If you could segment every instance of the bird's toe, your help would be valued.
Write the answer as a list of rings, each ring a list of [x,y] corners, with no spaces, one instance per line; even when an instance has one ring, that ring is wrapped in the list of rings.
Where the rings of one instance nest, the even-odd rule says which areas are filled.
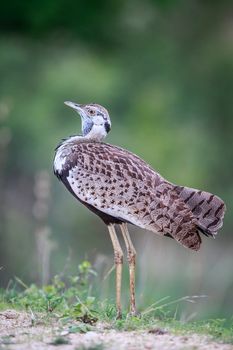
[[[135,318],[133,317],[140,318],[141,317],[141,313],[136,310],[132,310],[134,311],[130,311],[127,315],[127,319],[130,318]]]

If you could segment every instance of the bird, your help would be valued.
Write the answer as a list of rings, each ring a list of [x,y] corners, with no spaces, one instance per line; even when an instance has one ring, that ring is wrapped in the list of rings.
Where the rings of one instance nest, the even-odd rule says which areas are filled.
[[[201,234],[214,237],[222,226],[226,206],[223,200],[214,194],[184,186],[175,185],[167,180],[142,159],[129,151],[120,147],[103,142],[105,138],[111,129],[111,122],[108,110],[96,103],[82,104],[66,101],[65,104],[75,110],[81,118],[81,134],[68,137],[62,140],[55,149],[53,168],[56,176],[76,199],[101,218],[107,226],[113,246],[116,277],[116,316],[119,320],[122,316],[121,297],[121,283],[123,260],[123,252],[116,231],[116,226],[119,226],[126,246],[129,269],[129,276],[130,302],[129,315],[137,315],[135,296],[135,278],[136,252],[128,230],[128,223],[141,228],[146,229],[158,234],[172,238],[185,247],[195,251],[199,251],[201,244]]]

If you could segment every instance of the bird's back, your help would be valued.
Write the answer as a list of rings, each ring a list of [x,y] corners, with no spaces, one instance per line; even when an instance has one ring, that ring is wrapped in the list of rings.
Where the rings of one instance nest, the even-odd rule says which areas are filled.
[[[167,181],[140,158],[128,151],[112,145],[100,142],[84,142],[74,142],[63,148],[59,155],[61,167],[61,171],[55,172],[73,194],[83,203],[102,217],[106,221],[112,219],[129,222],[140,227],[174,238],[185,246],[195,250],[199,249],[201,241],[198,230],[211,235],[211,230],[220,229],[225,208],[224,203],[217,197],[202,191],[175,186]],[[209,228],[203,224],[208,221]],[[212,211],[211,201],[214,206]],[[198,224],[201,217],[202,223]]]

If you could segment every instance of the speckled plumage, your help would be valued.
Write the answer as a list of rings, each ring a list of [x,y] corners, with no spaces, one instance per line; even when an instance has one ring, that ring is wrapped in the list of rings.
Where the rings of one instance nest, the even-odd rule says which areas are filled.
[[[225,207],[222,201],[217,197],[206,192],[173,185],[166,180],[141,159],[127,150],[101,142],[84,142],[77,139],[67,145],[60,156],[64,158],[63,170],[59,176],[68,188],[76,197],[99,215],[106,222],[127,222],[163,235],[168,235],[187,247],[196,250],[200,247],[201,239],[198,231],[202,231],[208,235],[214,235],[222,225],[222,217]],[[200,222],[204,216],[205,226]]]

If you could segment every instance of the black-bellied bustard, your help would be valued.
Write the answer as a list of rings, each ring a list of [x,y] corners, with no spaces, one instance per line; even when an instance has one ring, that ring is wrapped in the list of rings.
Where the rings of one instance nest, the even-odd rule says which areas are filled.
[[[109,115],[105,108],[97,104],[82,105],[71,102],[64,102],[78,112],[82,121],[82,134],[69,137],[61,142],[56,149],[54,164],[54,171],[56,175],[76,198],[102,219],[107,226],[113,244],[116,272],[116,297],[117,317],[121,317],[121,301],[120,301],[123,254],[114,226],[119,225],[126,245],[130,279],[130,314],[136,314],[135,298],[135,264],[136,252],[129,235],[127,224],[129,223],[165,236],[170,236],[186,247],[198,251],[201,244],[200,231],[207,236],[215,236],[222,225],[225,209],[225,204],[220,198],[210,193],[186,187],[175,185],[166,180],[139,157],[124,149],[102,142],[112,127]]]

